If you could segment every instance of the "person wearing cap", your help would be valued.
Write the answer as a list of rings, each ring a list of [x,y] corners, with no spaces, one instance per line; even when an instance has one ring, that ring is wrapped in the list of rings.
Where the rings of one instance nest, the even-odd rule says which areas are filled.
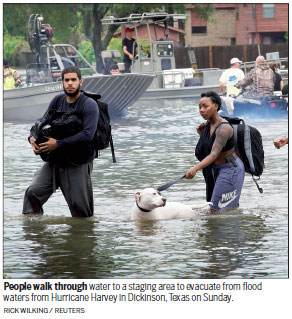
[[[111,75],[115,75],[120,74],[120,71],[118,65],[115,63],[114,63],[110,66],[109,71]]]
[[[220,84],[220,87],[221,91],[224,96],[236,96],[242,91],[234,86],[236,83],[244,78],[244,74],[242,70],[239,68],[242,61],[241,61],[237,58],[232,58],[230,61],[231,67],[223,72],[219,80]]]
[[[246,74],[244,78],[235,85],[235,87],[240,88],[245,88],[250,85],[250,90],[243,96],[248,97],[254,97],[259,98],[272,96],[274,91],[274,87],[275,77],[274,73],[267,64],[265,58],[262,56],[258,56],[255,62],[256,66],[250,72]]]
[[[99,115],[99,109],[97,104],[92,98],[83,99],[83,94],[80,90],[82,85],[81,72],[79,68],[74,66],[65,68],[62,72],[62,83],[65,94],[58,95],[53,98],[43,118],[40,123],[46,118],[45,116],[49,111],[54,109],[66,113],[76,109],[80,103],[80,112],[78,112],[77,119],[72,124],[76,125],[81,122],[82,128],[74,131],[76,133],[65,138],[58,140],[52,137],[46,137],[47,141],[38,143],[33,125],[28,139],[36,156],[44,152],[53,155],[38,170],[35,174],[32,182],[25,192],[22,213],[28,215],[35,214],[39,215],[43,214],[43,206],[55,191],[60,188],[65,198],[70,210],[72,217],[89,217],[93,215],[94,211],[93,192],[91,178],[95,153],[92,141],[96,132]]]
[[[22,79],[16,70],[10,68],[8,61],[5,59],[3,59],[3,86],[4,90],[13,89],[18,87],[21,86],[22,82]]]
[[[134,58],[138,52],[138,49],[137,44],[134,38],[132,38],[132,29],[128,28],[126,28],[125,31],[125,37],[122,42],[122,47],[124,54],[125,73],[130,73],[131,71],[130,67],[131,69],[132,62]]]

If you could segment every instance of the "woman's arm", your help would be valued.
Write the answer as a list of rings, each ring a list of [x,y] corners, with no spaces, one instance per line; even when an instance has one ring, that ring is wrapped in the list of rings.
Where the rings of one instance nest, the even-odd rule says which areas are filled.
[[[207,156],[199,163],[193,167],[186,173],[186,177],[187,179],[191,179],[195,176],[197,171],[206,167],[213,163],[218,157],[221,152],[223,148],[226,144],[233,131],[232,127],[229,125],[220,125],[216,131],[216,137],[211,150],[210,154]]]

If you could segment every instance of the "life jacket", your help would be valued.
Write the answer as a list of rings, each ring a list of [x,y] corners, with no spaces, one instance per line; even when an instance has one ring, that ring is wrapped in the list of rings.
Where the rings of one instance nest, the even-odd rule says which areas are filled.
[[[15,88],[15,81],[14,74],[16,71],[10,68],[8,68],[7,71],[4,72],[3,77],[3,86],[4,90],[12,89]]]

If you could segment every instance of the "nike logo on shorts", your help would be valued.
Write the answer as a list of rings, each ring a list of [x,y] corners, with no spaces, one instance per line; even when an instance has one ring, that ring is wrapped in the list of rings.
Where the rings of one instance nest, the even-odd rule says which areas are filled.
[[[220,208],[224,208],[226,207],[236,199],[238,195],[236,189],[235,191],[230,193],[224,194],[223,193],[222,198],[218,203],[218,207]],[[223,199],[223,203],[222,201]]]

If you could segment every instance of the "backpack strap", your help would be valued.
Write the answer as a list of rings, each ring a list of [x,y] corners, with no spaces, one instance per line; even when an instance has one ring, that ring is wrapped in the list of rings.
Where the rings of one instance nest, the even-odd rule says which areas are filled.
[[[116,160],[116,159],[115,155],[113,142],[112,137],[112,133],[110,136],[110,144],[112,156],[113,162],[114,163],[118,162]]]
[[[55,109],[57,110],[59,106],[61,101],[65,99],[66,95],[67,94],[61,94],[58,96],[57,97],[51,109]]]
[[[257,181],[254,176],[253,174],[252,176],[253,180],[255,183],[260,193],[263,193],[263,189],[261,188],[257,182]],[[258,181],[260,178],[261,177],[258,177]]]
[[[81,112],[82,109],[84,104],[88,98],[88,96],[87,96],[82,92],[79,99],[78,103],[76,107],[76,111],[79,112]]]
[[[228,121],[226,122],[222,122],[218,124],[213,133],[214,134],[219,126],[222,124],[228,124],[232,127],[233,127]]]
[[[76,107],[76,111],[79,112],[81,112],[83,105],[87,99],[88,98],[85,94],[81,94],[77,105]],[[61,103],[60,102],[66,98],[66,94],[60,94],[56,99],[52,107],[52,109],[56,109],[57,110]]]

